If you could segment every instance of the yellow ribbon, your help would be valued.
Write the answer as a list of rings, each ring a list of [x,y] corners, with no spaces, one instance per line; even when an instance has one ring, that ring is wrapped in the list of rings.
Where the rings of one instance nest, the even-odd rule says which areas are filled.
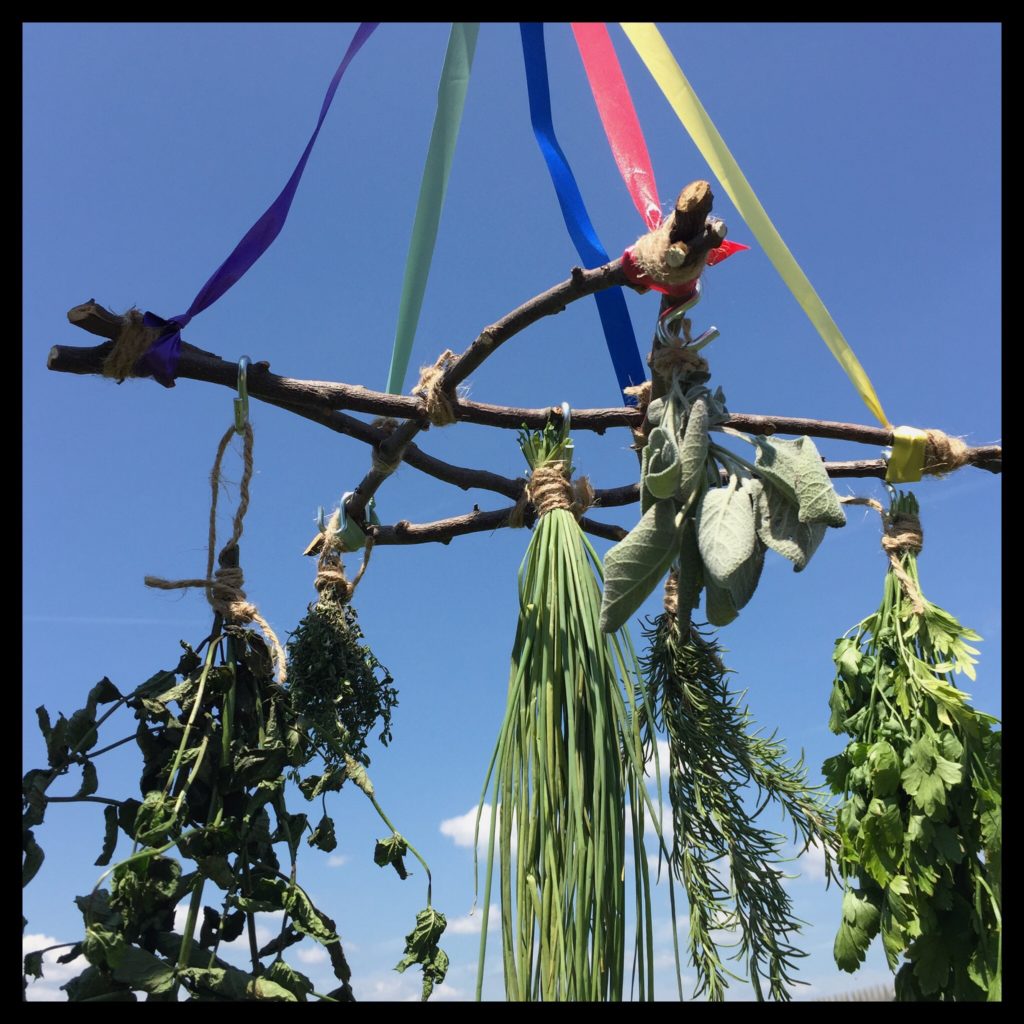
[[[694,142],[764,251],[854,385],[866,405],[884,427],[890,425],[868,376],[821,300],[777,231],[676,61],[654,23],[620,23],[623,29]],[[903,442],[896,438],[893,456],[895,460]]]
[[[886,477],[887,483],[903,483],[916,482],[922,479],[926,453],[927,433],[917,428],[905,426],[893,428],[893,437],[892,454],[889,459]]]

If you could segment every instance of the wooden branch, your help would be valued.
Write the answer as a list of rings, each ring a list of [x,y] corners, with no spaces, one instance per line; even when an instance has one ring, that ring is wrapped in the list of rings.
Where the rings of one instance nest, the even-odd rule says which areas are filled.
[[[401,545],[434,542],[448,544],[453,537],[509,527],[508,520],[515,506],[497,510],[483,511],[476,509],[471,513],[429,523],[417,524],[402,520],[392,525],[370,527],[375,544]],[[590,534],[614,541],[621,540],[628,532],[615,524],[602,523],[583,516],[579,521],[582,529]],[[532,527],[536,518],[532,510],[528,510],[524,518],[525,524]]]

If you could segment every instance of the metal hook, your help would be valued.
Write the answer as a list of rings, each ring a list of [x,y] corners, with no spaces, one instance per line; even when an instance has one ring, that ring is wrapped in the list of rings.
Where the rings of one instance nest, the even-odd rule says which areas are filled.
[[[248,420],[249,409],[247,385],[247,369],[251,362],[248,356],[243,356],[239,359],[238,366],[237,388],[238,396],[234,400],[234,422],[236,434],[244,434]]]
[[[355,493],[350,491],[343,494],[339,509],[338,535],[344,533],[347,528],[348,522],[346,504],[349,498]]]
[[[678,327],[673,333],[668,329],[678,324],[686,313],[701,300],[702,292],[702,285],[699,278],[696,283],[694,294],[688,299],[678,305],[663,312],[659,318],[656,330],[657,339],[664,345],[679,345]]]
[[[564,401],[561,404],[562,420],[561,435],[564,440],[569,435],[571,420],[571,410],[568,402]]]

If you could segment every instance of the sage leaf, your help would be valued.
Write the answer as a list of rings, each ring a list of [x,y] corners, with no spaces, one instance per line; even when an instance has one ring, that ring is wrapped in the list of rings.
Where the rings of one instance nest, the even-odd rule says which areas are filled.
[[[695,523],[691,518],[683,524],[680,541],[679,560],[677,571],[677,623],[682,635],[687,635],[693,609],[699,606],[701,592],[704,585],[703,565],[698,547]]]
[[[676,556],[679,532],[683,518],[681,513],[677,513],[673,502],[667,500],[658,502],[644,514],[640,521],[627,536],[607,552],[604,565],[605,584],[601,608],[600,629],[606,633],[615,632],[636,612],[660,581]]]
[[[749,602],[756,590],[763,567],[766,548],[759,540],[755,540],[754,550],[750,557],[730,576],[727,582],[727,589],[737,611],[741,609]]]
[[[720,587],[728,587],[728,580],[753,555],[756,537],[754,514],[749,491],[739,486],[734,477],[726,487],[712,488],[705,493],[698,507],[697,535],[700,552],[707,575]]]
[[[705,611],[709,624],[717,626],[724,626],[734,621],[738,614],[737,610],[728,589],[719,587],[710,577],[705,577],[706,607]]]
[[[820,523],[840,528],[846,524],[846,517],[820,456],[812,440],[807,435],[793,440],[777,439],[758,436],[753,441],[757,445],[756,466],[759,474],[791,497],[798,506],[798,518],[801,523]]]
[[[675,438],[667,429],[656,427],[650,434],[647,447],[648,455],[644,485],[656,499],[670,498],[676,491],[679,484],[681,468],[679,454]]]
[[[823,538],[827,527],[820,523],[804,523],[800,521],[798,506],[783,489],[765,480],[759,482],[756,507],[756,529],[761,542],[772,550],[793,562],[795,573],[804,569]]]
[[[687,502],[700,482],[705,471],[708,449],[708,405],[704,398],[698,398],[692,404],[680,442],[679,456],[680,478],[676,497],[680,502]]]

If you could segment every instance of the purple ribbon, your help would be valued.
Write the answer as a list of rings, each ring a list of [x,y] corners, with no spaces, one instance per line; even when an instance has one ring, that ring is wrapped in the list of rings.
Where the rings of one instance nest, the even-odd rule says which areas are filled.
[[[145,326],[153,328],[168,329],[138,361],[135,371],[141,375],[151,375],[165,387],[173,387],[181,345],[181,332],[193,317],[211,305],[244,276],[275,240],[286,221],[298,184],[341,79],[352,59],[380,23],[363,21],[358,28],[329,85],[316,126],[295,169],[281,193],[199,291],[186,313],[167,320],[147,311],[143,319]]]

